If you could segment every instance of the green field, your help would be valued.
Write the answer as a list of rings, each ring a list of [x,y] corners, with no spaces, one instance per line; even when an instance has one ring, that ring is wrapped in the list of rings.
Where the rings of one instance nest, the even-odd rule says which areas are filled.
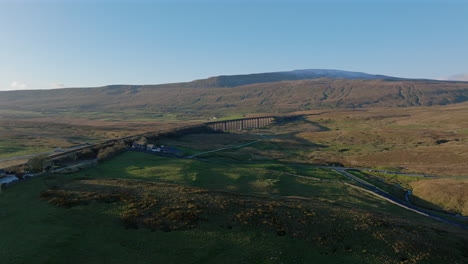
[[[318,259],[325,259],[317,250],[311,250],[306,242],[288,237],[280,237],[273,233],[259,232],[249,228],[234,230],[228,230],[221,228],[204,228],[173,232],[153,232],[147,229],[125,229],[117,217],[122,209],[119,205],[93,204],[66,209],[50,205],[46,202],[39,200],[40,193],[45,187],[42,179],[36,179],[14,187],[0,195],[1,214],[0,225],[1,238],[0,243],[0,253],[3,263],[157,263],[217,263],[221,261],[229,263],[255,262],[268,263],[277,263],[281,261],[302,263]],[[341,263],[345,260],[353,259],[357,264],[360,258],[335,256],[335,258],[326,258],[333,263]]]
[[[358,195],[355,190],[340,183],[337,181],[347,181],[347,179],[334,171],[314,168],[296,168],[279,165],[229,165],[203,162],[195,160],[167,158],[153,155],[135,152],[128,152],[95,168],[73,174],[72,177],[88,177],[97,175],[101,178],[119,178],[170,183],[207,189],[228,191],[245,194],[289,196],[300,196],[326,199],[330,195],[337,199],[347,197],[351,194]],[[330,180],[335,180],[338,182],[319,182],[315,180],[309,180],[302,178],[295,178],[283,172],[302,173],[301,175]],[[375,202],[374,197],[362,196],[371,200],[370,204]],[[340,194],[334,193],[336,189],[340,189]]]
[[[330,170],[280,165],[230,165],[161,157],[137,152],[126,152],[111,160],[100,163],[97,167],[66,175],[47,175],[12,186],[0,194],[0,253],[3,263],[146,263],[150,262],[173,263],[399,263],[440,263],[448,260],[452,263],[463,263],[467,233],[402,209],[359,190],[343,184],[347,179]],[[296,176],[314,177],[314,179],[301,178]],[[437,243],[443,239],[445,244]]]

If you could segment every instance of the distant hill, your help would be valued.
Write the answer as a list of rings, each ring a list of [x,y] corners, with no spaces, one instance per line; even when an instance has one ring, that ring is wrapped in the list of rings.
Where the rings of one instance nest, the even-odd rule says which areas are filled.
[[[187,84],[187,86],[194,87],[233,87],[251,84],[284,81],[288,81],[312,79],[322,78],[343,79],[364,79],[368,80],[375,79],[381,79],[394,80],[399,78],[381,75],[374,75],[360,72],[356,72],[327,69],[307,69],[305,70],[298,70],[281,72],[261,73],[242,75],[218,76],[200,80],[196,80]]]
[[[220,76],[191,82],[155,85],[113,85],[95,88],[75,88],[48,90],[14,91],[0,92],[0,109],[38,111],[62,111],[66,110],[91,111],[131,111],[187,113],[229,113],[284,112],[322,108],[350,108],[374,106],[393,107],[443,105],[468,101],[468,82],[402,79],[388,76],[333,70],[296,70],[298,71],[228,76]]]

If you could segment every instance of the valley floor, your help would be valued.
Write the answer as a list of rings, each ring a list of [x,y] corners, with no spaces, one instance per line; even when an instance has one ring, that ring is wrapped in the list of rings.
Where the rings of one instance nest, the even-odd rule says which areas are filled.
[[[127,263],[131,262],[200,263],[308,263],[312,262],[341,263],[399,263],[408,259],[413,263],[438,263],[449,260],[453,263],[464,263],[467,233],[405,210],[345,184],[351,180],[332,170],[306,167],[292,167],[280,164],[227,165],[187,159],[177,159],[136,152],[126,152],[93,168],[66,175],[48,175],[32,179],[10,187],[0,195],[1,214],[0,229],[2,236],[0,247],[4,263],[44,262],[53,263]],[[292,173],[304,177],[292,177]],[[445,244],[436,243],[443,239]]]
[[[468,209],[466,169],[467,124],[463,114],[468,108],[456,105],[437,108],[392,109],[369,109],[359,111],[304,112],[295,120],[266,128],[232,133],[203,133],[153,139],[154,143],[178,148],[187,159],[164,157],[146,153],[127,151],[94,167],[67,174],[48,174],[12,185],[0,193],[0,254],[3,263],[146,263],[150,262],[183,263],[465,263],[468,258],[468,231],[407,210],[365,191],[355,180],[364,181],[398,199],[406,200],[438,217],[466,225],[466,219],[455,215],[465,215]],[[459,177],[429,178],[413,176],[415,172]],[[344,167],[370,167],[368,171],[346,170],[350,177],[339,172]],[[88,130],[83,126],[62,127],[55,127],[59,131]],[[9,146],[7,158],[13,153],[30,153]],[[106,129],[101,128],[85,132],[97,135]],[[122,128],[121,133],[110,137],[126,135],[132,131]],[[152,127],[147,123],[140,131],[149,131]],[[36,126],[20,128],[22,134]],[[36,141],[38,147],[48,143]],[[24,142],[24,138],[17,137],[18,142]]]

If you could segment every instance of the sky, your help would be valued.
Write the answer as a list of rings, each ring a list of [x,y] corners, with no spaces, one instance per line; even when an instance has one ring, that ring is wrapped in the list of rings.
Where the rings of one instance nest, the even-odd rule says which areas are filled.
[[[306,69],[338,69],[411,78],[451,79],[468,80],[468,1],[444,0],[333,0],[329,1],[233,0],[185,0],[159,1],[127,0],[0,0],[0,90],[33,89],[46,89],[68,87],[93,87],[114,84],[154,84],[189,81],[213,76]]]

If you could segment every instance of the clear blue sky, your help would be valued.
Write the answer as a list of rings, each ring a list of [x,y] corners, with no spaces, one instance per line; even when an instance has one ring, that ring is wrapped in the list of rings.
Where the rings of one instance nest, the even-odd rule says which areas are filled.
[[[100,86],[110,84],[146,84],[188,81],[218,75],[291,70],[295,69],[324,68],[359,71],[411,78],[444,78],[452,75],[468,73],[468,1],[441,0],[437,1],[400,0],[272,1],[261,0],[243,1],[228,0],[182,1],[38,0],[0,0],[0,90],[61,87]]]

